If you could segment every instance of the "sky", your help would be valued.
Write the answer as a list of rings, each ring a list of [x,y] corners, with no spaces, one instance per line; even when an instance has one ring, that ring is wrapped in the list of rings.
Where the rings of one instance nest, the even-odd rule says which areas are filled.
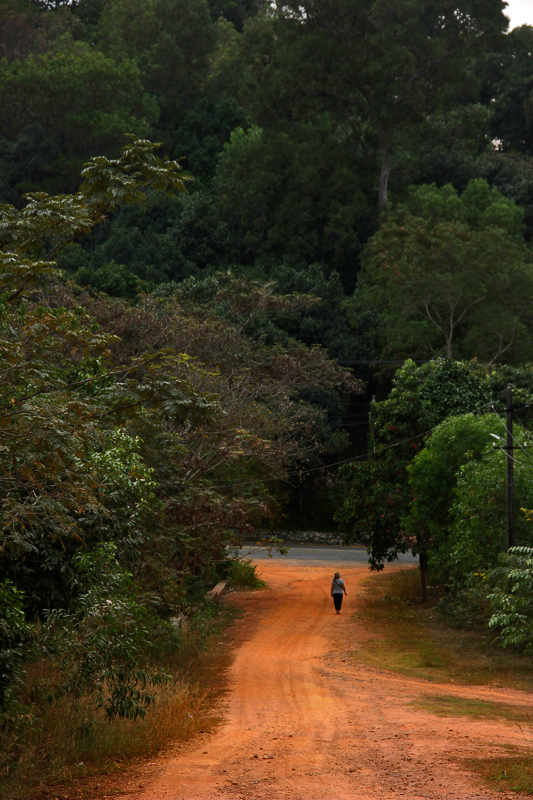
[[[510,19],[510,24],[509,29],[525,24],[533,25],[533,0],[508,0],[508,5],[506,11],[504,12]]]

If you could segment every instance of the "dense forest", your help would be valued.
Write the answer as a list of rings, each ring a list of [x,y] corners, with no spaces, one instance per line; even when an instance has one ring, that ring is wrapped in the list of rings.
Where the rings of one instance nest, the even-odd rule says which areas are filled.
[[[312,0],[279,6],[255,0],[4,0],[0,7],[0,287],[2,390],[0,394],[0,690],[5,774],[14,774],[26,741],[44,726],[39,702],[91,701],[94,717],[142,718],[170,673],[159,654],[178,644],[169,618],[198,609],[207,588],[236,569],[231,550],[244,538],[286,526],[339,527],[347,543],[365,542],[375,570],[412,545],[420,557],[424,598],[428,579],[442,590],[441,609],[466,625],[482,620],[499,629],[501,642],[531,650],[533,510],[529,407],[533,393],[533,27],[509,29],[503,0]],[[502,410],[508,383],[522,411],[516,421],[516,553],[505,554],[505,455],[491,443],[506,430]],[[89,736],[88,727],[73,721],[73,736]]]

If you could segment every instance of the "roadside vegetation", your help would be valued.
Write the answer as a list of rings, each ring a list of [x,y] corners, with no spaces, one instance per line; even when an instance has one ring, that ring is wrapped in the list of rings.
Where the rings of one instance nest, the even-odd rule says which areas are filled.
[[[418,570],[413,568],[391,571],[370,577],[363,583],[358,616],[377,637],[358,644],[351,656],[379,668],[390,670],[409,677],[419,678],[428,682],[427,692],[414,705],[431,714],[455,717],[467,716],[478,719],[500,719],[518,727],[523,735],[523,746],[517,751],[510,749],[507,757],[467,759],[465,765],[500,790],[533,794],[533,707],[525,699],[522,706],[459,697],[453,694],[454,685],[508,687],[531,693],[533,689],[530,658],[517,647],[502,649],[495,634],[481,621],[465,630],[453,625],[439,610],[439,593],[432,589],[430,603],[421,603]],[[443,692],[442,683],[450,686],[451,694]],[[432,690],[431,683],[439,683],[438,691]]]
[[[67,691],[57,692],[58,681],[76,656],[68,654],[69,664],[43,652],[27,666],[16,694],[18,709],[25,708],[31,712],[23,719],[16,716],[17,706],[6,704],[0,741],[2,745],[0,767],[3,777],[0,789],[1,800],[47,796],[50,784],[59,792],[83,779],[88,792],[97,791],[99,778],[114,773],[165,750],[170,746],[176,747],[198,734],[208,732],[219,723],[218,700],[225,690],[226,670],[233,657],[231,629],[239,614],[231,605],[204,602],[177,625],[153,618],[150,630],[140,629],[139,634],[147,637],[147,647],[135,650],[136,662],[141,658],[153,669],[157,669],[162,680],[153,682],[149,712],[130,716],[97,712],[101,707],[101,686],[83,687],[75,694]],[[256,575],[255,565],[248,561],[233,560],[228,578],[229,587],[235,591],[265,588],[265,584]],[[138,688],[151,681],[148,670],[138,683]],[[121,647],[132,646],[131,639],[122,639]],[[71,632],[67,630],[71,646],[75,646]],[[99,658],[99,651],[94,651],[91,658]]]
[[[55,792],[70,791],[77,780],[98,796],[98,783],[109,775],[155,755],[170,745],[177,746],[203,731],[208,731],[218,723],[217,700],[224,687],[224,671],[232,659],[227,636],[235,616],[228,607],[209,605],[189,618],[186,628],[172,631],[170,635],[152,632],[151,648],[155,655],[150,662],[164,672],[167,679],[154,693],[154,703],[148,714],[133,719],[111,718],[95,713],[95,696],[87,692],[74,697],[65,695],[55,700],[48,691],[57,679],[57,664],[50,658],[41,658],[28,668],[18,701],[32,711],[32,716],[17,723],[8,719],[2,734],[2,779],[0,797],[4,800],[48,795],[47,786],[53,786]]]
[[[268,344],[244,332],[250,323],[313,302],[312,297],[276,296],[270,287],[224,275],[206,282],[144,296],[138,305],[104,296],[91,297],[62,278],[52,258],[123,204],[142,203],[147,192],[182,193],[186,185],[177,162],[157,156],[157,147],[146,140],[132,140],[115,160],[97,156],[86,165],[80,190],[72,195],[31,194],[23,210],[4,204],[0,237],[2,394],[0,398],[0,470],[3,530],[0,551],[0,761],[8,798],[13,787],[49,773],[42,759],[50,763],[50,775],[71,764],[81,751],[98,752],[100,726],[125,721],[123,746],[139,750],[144,721],[162,697],[183,716],[176,729],[190,729],[184,709],[196,700],[176,671],[190,640],[177,637],[173,620],[186,618],[198,628],[207,589],[226,576],[243,586],[258,583],[252,567],[236,560],[235,547],[246,533],[278,513],[285,476],[326,451],[343,446],[343,438],[329,432],[324,408],[303,398],[316,386],[335,395],[344,388],[357,391],[357,381],[320,351],[293,340]],[[28,742],[47,742],[47,751],[28,749]]]
[[[452,626],[439,610],[439,595],[433,592],[429,603],[421,603],[418,570],[414,567],[391,570],[378,576],[371,576],[363,584],[361,595],[361,616],[379,637],[360,646],[353,654],[368,663],[432,682],[507,686],[528,691],[533,690],[530,660],[517,650],[504,650],[497,645],[496,634],[487,629],[481,622],[467,630]]]
[[[368,543],[370,563],[377,570],[412,545],[420,556],[423,600],[438,586],[440,612],[469,630],[480,627],[527,660],[533,652],[533,501],[531,415],[526,409],[516,421],[516,553],[505,554],[505,467],[503,453],[489,444],[504,431],[500,410],[508,383],[520,408],[533,406],[533,138],[532,134],[533,30],[529,25],[510,31],[499,0],[443,6],[427,0],[323,0],[275,5],[255,0],[5,0],[0,7],[0,775],[10,788],[22,773],[32,782],[24,754],[49,736],[59,717],[67,719],[72,763],[103,728],[140,738],[150,719],[175,703],[183,732],[199,696],[176,668],[190,645],[176,634],[173,619],[202,620],[205,592],[221,579],[260,588],[251,568],[235,560],[235,546],[258,530],[309,527],[342,530],[346,541]],[[50,775],[65,766],[51,754]],[[430,646],[425,661],[440,658]]]

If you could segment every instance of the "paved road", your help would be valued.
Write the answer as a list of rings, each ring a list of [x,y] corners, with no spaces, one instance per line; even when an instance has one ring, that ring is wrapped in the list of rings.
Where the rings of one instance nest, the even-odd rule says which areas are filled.
[[[302,561],[343,564],[359,564],[367,562],[368,558],[365,546],[333,546],[292,544],[287,546],[291,549],[285,557],[272,549],[272,559],[281,561],[289,559]],[[255,559],[265,559],[269,558],[267,550],[250,543],[245,545],[239,551],[240,556],[249,556]],[[410,552],[399,556],[398,560],[391,563],[414,564],[418,562],[418,557],[413,557]]]

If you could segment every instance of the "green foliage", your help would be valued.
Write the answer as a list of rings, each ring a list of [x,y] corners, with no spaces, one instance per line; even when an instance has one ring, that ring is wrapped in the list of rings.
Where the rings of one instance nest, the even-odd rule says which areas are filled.
[[[486,180],[503,194],[523,208],[525,225],[526,241],[531,242],[533,235],[533,157],[516,152],[492,152],[485,153],[476,163],[473,178],[477,174]]]
[[[103,292],[113,297],[118,297],[135,301],[141,292],[146,292],[154,288],[152,284],[142,280],[124,266],[113,261],[95,270],[88,266],[81,267],[74,273],[73,280],[81,287],[87,286],[98,291]]]
[[[494,100],[491,106],[490,128],[492,136],[500,141],[500,147],[504,150],[513,150],[533,156],[533,31],[530,25],[523,25],[509,32],[504,52],[499,59],[494,58],[489,61],[489,70],[492,66],[490,78],[494,95]]]
[[[422,434],[427,434],[446,417],[473,411],[486,411],[492,396],[488,369],[473,362],[463,362],[439,358],[417,366],[412,360],[408,360],[396,371],[393,381],[393,387],[387,399],[375,404],[373,413],[376,444],[393,442]],[[408,446],[412,454],[416,454],[420,441],[416,440]]]
[[[305,308],[315,304],[316,298],[296,293],[278,295],[274,292],[275,284],[248,281],[226,273],[218,273],[202,281],[191,279],[180,285],[176,292],[181,304],[191,312],[204,314],[207,310],[216,317],[236,325],[241,335],[255,342],[252,346],[256,365],[262,363],[266,380],[279,380],[285,368],[280,369],[283,355],[294,358],[290,393],[284,403],[298,441],[309,441],[310,435],[315,443],[313,449],[306,453],[305,459],[310,466],[320,466],[324,457],[334,456],[346,448],[347,438],[344,432],[336,430],[335,420],[342,413],[342,402],[339,396],[339,385],[325,371],[320,377],[315,370],[314,358],[322,360],[326,352],[316,347],[308,349],[283,331],[284,321]],[[360,385],[350,378],[348,372],[339,370],[338,375],[344,375],[346,390],[358,391]],[[307,416],[305,432],[298,421]],[[276,407],[270,400],[269,406],[272,410]],[[220,356],[217,363],[221,364]]]
[[[300,269],[286,263],[272,265],[267,271],[268,277],[275,282],[276,290],[281,294],[307,294],[316,301],[276,321],[276,325],[293,337],[310,346],[319,344],[326,348],[330,356],[343,360],[369,359],[377,356],[375,348],[375,329],[378,321],[370,314],[355,308],[351,300],[345,293],[338,274],[333,271],[327,274],[324,268],[315,263]]]
[[[533,650],[533,606],[532,599],[533,577],[533,549],[529,546],[512,547],[508,553],[500,558],[500,564],[491,577],[497,584],[496,590],[489,595],[492,611],[488,626],[500,630],[498,641],[503,647],[510,646],[518,647],[530,655]]]
[[[59,265],[70,272],[83,271],[78,274],[79,282],[100,289],[100,281],[96,274],[102,269],[106,275],[112,262],[120,265],[139,281],[157,284],[183,280],[191,275],[197,276],[216,267],[220,269],[229,264],[233,253],[233,242],[216,200],[209,194],[195,191],[176,197],[150,191],[143,206],[129,205],[123,207],[81,244],[75,244],[58,258]],[[131,296],[131,285],[126,295],[113,291],[108,293],[114,296]],[[132,280],[129,276],[125,279],[130,285]]]
[[[380,229],[366,247],[359,299],[381,313],[383,319],[384,353],[397,356],[415,352],[420,355],[441,354],[447,357],[479,358],[491,364],[503,358],[519,360],[529,348],[533,321],[530,299],[533,285],[533,267],[521,233],[523,211],[481,179],[470,182],[461,197],[450,184],[439,190],[435,185],[413,188],[407,201],[385,217]]]
[[[345,497],[343,506],[335,517],[345,535],[347,543],[362,542],[368,545],[369,564],[372,569],[383,570],[385,560],[390,562],[396,559],[400,553],[405,553],[409,545],[401,529],[401,521],[408,509],[408,496],[406,491],[407,477],[405,460],[392,456],[373,461],[358,463],[342,468],[342,474],[349,487]]]
[[[258,257],[266,257],[272,260],[287,258],[296,264],[325,263],[340,274],[344,286],[351,291],[354,285],[353,266],[372,223],[373,212],[365,195],[368,167],[361,154],[353,151],[353,143],[346,131],[335,135],[335,127],[328,118],[320,117],[312,123],[304,123],[288,132],[251,127],[246,133],[241,127],[234,131],[220,158],[215,181],[218,197],[230,224],[236,249],[236,260],[249,265]]]
[[[83,25],[84,31],[84,38],[88,41],[94,41],[94,34],[104,7],[104,0],[77,0],[77,3],[71,5],[73,12]]]
[[[55,658],[58,670],[58,683],[50,689],[54,700],[66,694],[79,698],[85,695],[93,696],[97,707],[103,709],[108,719],[116,717],[131,719],[144,716],[147,709],[155,702],[155,696],[147,687],[157,686],[170,679],[166,674],[152,670],[142,662],[150,636],[151,627],[147,607],[141,603],[130,573],[121,568],[116,559],[116,546],[102,545],[94,551],[76,555],[75,560],[77,599],[68,612],[56,609],[46,614],[41,643]]]
[[[137,62],[145,91],[155,98],[162,113],[159,122],[168,140],[182,121],[184,113],[197,101],[201,85],[206,76],[208,64],[208,56],[214,44],[214,32],[209,7],[205,0],[105,0],[104,7],[95,35],[100,49],[118,64],[133,60]]]
[[[23,677],[23,665],[36,654],[35,639],[35,631],[26,620],[23,607],[24,599],[24,594],[13,585],[11,581],[5,579],[0,584],[0,712],[4,710],[13,699],[15,692]]]
[[[423,124],[406,132],[398,144],[395,156],[395,168],[391,176],[391,191],[399,202],[405,198],[409,186],[434,183],[440,188],[450,183],[461,194],[472,179],[484,179],[495,189],[524,209],[525,239],[530,243],[533,233],[533,158],[521,149],[515,150],[496,148],[489,126],[494,86],[490,84],[487,105],[479,103],[455,107],[448,111],[440,110],[427,117]],[[503,57],[499,54],[495,56],[498,61]]]
[[[196,179],[209,183],[215,175],[219,156],[224,146],[230,139],[231,133],[237,128],[249,128],[249,120],[246,114],[234,100],[221,98],[214,100],[203,97],[185,116],[175,135],[175,158],[184,158],[185,166],[194,174]]]
[[[4,202],[19,203],[22,195],[38,187],[45,188],[50,182],[50,177],[54,167],[62,157],[60,144],[53,134],[44,130],[39,124],[26,126],[14,139],[0,138],[0,157],[1,161],[0,178],[0,193]]]
[[[209,6],[211,10],[211,14],[214,21],[223,19],[230,23],[240,32],[242,32],[243,25],[246,19],[255,15],[262,6],[261,0],[209,0]]]
[[[74,302],[69,308],[43,300],[38,288],[47,281],[49,294],[56,273],[52,263],[37,256],[44,251],[52,254],[102,219],[102,214],[123,202],[140,201],[149,186],[184,188],[177,174],[178,164],[157,158],[152,144],[141,140],[125,147],[119,160],[101,157],[88,164],[84,172],[85,182],[76,196],[49,197],[43,193],[30,196],[22,212],[7,204],[1,207],[2,222],[0,268],[2,290],[0,351],[3,365],[3,392],[0,402],[0,472],[3,478],[0,572],[26,591],[26,603],[33,608],[68,603],[69,562],[77,549],[113,537],[125,541],[139,538],[135,528],[140,520],[149,473],[137,460],[138,441],[104,423],[132,400],[128,377],[147,368],[151,356],[113,365],[110,348],[117,338],[99,329],[91,315]],[[177,381],[168,380],[165,393],[167,401]],[[147,374],[141,391],[147,395],[152,391]],[[125,482],[116,482],[120,472]]]
[[[151,189],[164,192],[185,191],[186,176],[180,176],[178,163],[157,156],[154,151],[158,146],[146,140],[134,140],[122,149],[120,157],[115,159],[99,156],[87,163],[82,173],[83,182],[78,192],[72,195],[51,196],[43,192],[27,194],[25,207],[21,210],[4,203],[0,207],[2,219],[0,242],[4,267],[2,289],[22,283],[26,289],[39,273],[50,272],[52,265],[45,262],[43,258],[51,259],[64,248],[92,230],[93,226],[102,222],[107,214],[115,210],[123,204],[142,203]],[[34,263],[18,262],[14,252],[34,258]],[[20,288],[9,298],[10,302],[22,292]]]
[[[287,263],[269,263],[259,262],[254,271],[259,279],[254,282],[247,277],[248,270],[241,268],[234,271],[235,275],[218,272],[202,279],[193,277],[182,282],[177,290],[180,297],[204,307],[210,306],[221,316],[238,322],[249,336],[266,344],[289,346],[291,341],[297,340],[309,346],[322,345],[331,357],[349,360],[375,355],[374,345],[376,321],[372,316],[356,311],[344,292],[339,277],[335,272],[326,277],[324,269],[316,264],[301,269]],[[235,291],[238,286],[243,289],[239,308]],[[250,302],[253,297],[253,313]],[[247,302],[244,297],[250,292]]]
[[[364,0],[324,0],[307,4],[290,3],[251,21],[245,28],[241,46],[248,69],[245,84],[260,115],[260,121],[327,112],[356,134],[354,138],[376,165],[382,161],[378,193],[378,209],[387,203],[387,185],[394,147],[399,132],[422,120],[424,115],[458,97],[464,98],[475,94],[475,81],[472,71],[472,59],[482,49],[496,42],[507,24],[499,1],[442,7],[426,0],[389,4]]]
[[[480,164],[486,156],[496,154],[488,131],[489,117],[489,109],[483,104],[478,102],[455,106],[450,109],[439,109],[426,117],[421,124],[406,131],[399,140],[395,156],[395,168],[391,177],[391,191],[398,201],[404,200],[408,186],[434,183],[439,187],[449,184],[462,193],[471,179],[485,176],[480,173]]]
[[[247,559],[236,559],[231,562],[228,579],[232,587],[240,589],[259,589],[264,587],[265,583],[256,575],[257,567],[253,562]]]
[[[51,606],[69,612],[73,560],[80,549],[94,549],[100,542],[115,542],[121,563],[134,566],[150,584],[160,569],[173,563],[175,587],[167,593],[186,605],[187,581],[190,574],[202,584],[211,580],[211,565],[222,558],[227,543],[254,515],[256,524],[274,502],[267,484],[283,477],[289,468],[306,461],[317,446],[323,453],[345,446],[343,437],[330,431],[321,402],[349,382],[348,374],[334,368],[323,353],[290,340],[284,345],[255,342],[246,331],[254,319],[290,311],[300,299],[273,295],[271,287],[226,277],[216,279],[210,303],[196,304],[193,290],[143,299],[138,308],[100,298],[83,297],[84,309],[68,289],[54,284],[53,262],[35,259],[41,251],[53,256],[125,203],[144,202],[148,191],[185,189],[177,163],[156,157],[151,142],[137,141],[125,147],[119,159],[95,158],[86,166],[80,191],[72,196],[31,195],[24,210],[3,206],[5,324],[2,345],[6,365],[2,425],[4,487],[1,568],[17,585],[31,586],[25,599],[29,611]],[[46,303],[39,289],[47,281]]]
[[[428,554],[429,568],[435,582],[444,583],[453,575],[449,554],[450,547],[449,533],[453,518],[452,511],[459,473],[464,464],[474,461],[480,461],[491,440],[490,433],[501,436],[502,424],[493,413],[477,416],[471,414],[451,416],[434,429],[421,452],[408,465],[410,491],[412,495],[409,512],[403,523],[408,534],[416,536],[420,542],[424,542]]]
[[[407,549],[406,524],[410,535],[417,537],[413,551],[427,556],[431,550],[432,536],[436,536],[443,519],[432,511],[433,498],[448,498],[445,488],[434,483],[442,473],[439,459],[424,485],[424,475],[416,471],[430,433],[449,416],[451,429],[444,426],[436,429],[444,437],[457,426],[468,428],[469,422],[454,422],[467,412],[486,412],[490,401],[501,388],[501,378],[491,374],[486,368],[471,362],[459,362],[448,359],[438,359],[418,366],[408,360],[395,374],[392,391],[386,400],[372,404],[371,419],[374,459],[361,463],[355,463],[341,469],[349,486],[343,509],[336,514],[348,542],[362,540],[369,544],[370,564],[380,570],[385,560],[392,560]],[[408,484],[411,470],[422,483],[420,495]],[[422,495],[422,489],[430,489],[430,496]],[[426,466],[430,459],[428,454],[421,463]],[[442,467],[448,481],[454,481]],[[471,425],[476,430],[477,420]],[[448,453],[445,443],[442,449]],[[429,516],[432,524],[426,524]]]
[[[12,181],[19,175],[23,178],[17,185],[6,184],[16,196],[36,186],[29,185],[23,148],[24,137],[35,136],[37,126],[46,144],[39,143],[40,171],[32,162],[36,158],[30,151],[29,175],[44,178],[46,186],[56,191],[74,191],[83,162],[96,152],[115,155],[127,134],[146,135],[157,116],[157,107],[151,97],[143,91],[137,66],[129,60],[117,64],[84,42],[74,40],[66,34],[42,54],[29,56],[21,61],[3,62],[0,74],[0,105],[5,113],[0,113],[0,137],[4,140],[3,155],[19,160],[20,166],[10,168]],[[9,142],[15,151],[11,156]]]
[[[473,459],[464,464],[458,475],[456,497],[452,507],[453,523],[450,530],[448,559],[443,565],[458,583],[473,573],[483,573],[496,567],[500,554],[506,550],[506,457],[503,451],[493,449],[492,445],[488,445],[480,460]],[[515,451],[515,539],[518,546],[531,545],[531,529],[520,509],[533,507],[533,491],[531,481],[531,459],[527,452]],[[524,430],[516,429],[515,434],[517,441],[526,443],[531,448],[531,435]]]

